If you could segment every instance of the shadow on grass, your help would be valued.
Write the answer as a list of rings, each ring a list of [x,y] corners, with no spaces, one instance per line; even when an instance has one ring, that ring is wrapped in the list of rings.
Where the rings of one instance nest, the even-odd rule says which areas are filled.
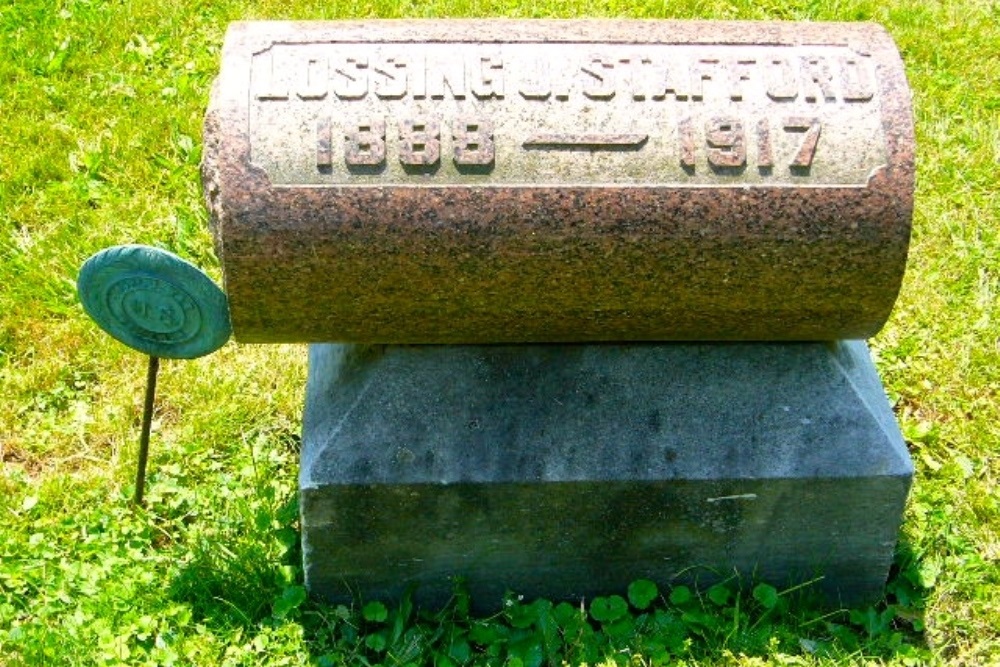
[[[816,638],[800,640],[800,644],[809,653],[814,646],[823,646],[827,649],[821,653],[836,655],[863,655],[867,658],[884,659],[904,658],[904,664],[922,664],[932,656],[924,634],[924,617],[929,590],[921,581],[919,557],[906,537],[900,537],[882,599],[870,605],[838,609],[816,616],[801,623],[801,628],[809,631],[804,636]],[[811,609],[822,608],[824,601],[818,597],[803,605],[806,614],[812,614]]]
[[[926,606],[931,589],[925,586],[921,572],[920,558],[909,539],[903,536],[897,545],[894,561],[891,567],[886,588],[886,599],[882,607],[893,610],[893,628],[906,633],[916,643],[925,648],[927,647],[924,635]]]
[[[300,536],[294,525],[298,514],[297,501],[293,499],[275,511],[259,508],[240,526],[211,537],[202,536],[192,548],[193,555],[169,585],[170,598],[189,605],[195,619],[217,627],[250,629],[272,616],[276,602],[290,585],[299,587],[299,567],[301,563]]]
[[[279,568],[271,561],[266,550],[251,544],[228,545],[219,544],[200,545],[191,561],[183,567],[170,586],[170,597],[189,605],[196,620],[225,628],[252,627],[270,614],[272,602],[282,589]]]

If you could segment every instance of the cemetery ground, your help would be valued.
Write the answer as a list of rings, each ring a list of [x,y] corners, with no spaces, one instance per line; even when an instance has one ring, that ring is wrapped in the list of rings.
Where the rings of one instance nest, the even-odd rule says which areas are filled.
[[[721,2],[446,0],[426,2],[320,2],[20,0],[0,5],[0,397],[0,665],[563,664],[839,665],[844,664],[1000,664],[1000,250],[1000,87],[1000,3],[984,1]],[[77,268],[88,255],[109,245],[136,241],[172,250],[218,276],[199,185],[201,123],[226,23],[239,18],[438,17],[448,16],[877,20],[890,30],[902,52],[914,97],[918,158],[916,204],[908,274],[890,322],[871,345],[915,464],[916,474],[885,599],[875,606],[844,610],[818,605],[808,586],[782,591],[743,572],[704,592],[645,580],[601,598],[567,603],[511,599],[502,612],[488,619],[471,616],[459,581],[453,603],[440,614],[400,606],[327,607],[306,599],[301,583],[295,493],[306,347],[227,345],[214,356],[191,362],[164,362],[154,424],[146,509],[130,507],[146,361],[100,332],[85,316],[74,292]]]

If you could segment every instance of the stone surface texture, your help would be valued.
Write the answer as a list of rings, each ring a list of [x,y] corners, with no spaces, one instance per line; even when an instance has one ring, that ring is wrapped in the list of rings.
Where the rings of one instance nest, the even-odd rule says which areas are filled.
[[[466,576],[475,600],[483,609],[496,608],[507,588],[524,595],[574,600],[623,591],[636,578],[707,583],[734,570],[781,585],[823,576],[820,586],[833,601],[851,604],[880,597],[891,560],[913,467],[863,341],[841,343],[464,346],[315,345],[311,347],[300,483],[305,578],[311,593],[332,600],[398,598],[409,582],[419,582],[418,601],[442,605],[451,593],[450,577]]]
[[[904,271],[910,230],[914,165],[910,96],[897,50],[885,30],[873,24],[837,24],[635,21],[375,21],[343,23],[238,23],[230,27],[205,124],[204,187],[237,339],[245,342],[322,341],[389,343],[579,342],[619,340],[819,340],[869,337],[889,316]]]

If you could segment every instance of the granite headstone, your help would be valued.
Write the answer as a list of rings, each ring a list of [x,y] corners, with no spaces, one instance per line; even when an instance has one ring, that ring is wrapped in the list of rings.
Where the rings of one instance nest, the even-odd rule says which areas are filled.
[[[904,270],[910,229],[914,166],[910,99],[899,55],[885,30],[873,24],[731,23],[652,21],[390,21],[361,23],[237,23],[229,29],[205,125],[205,187],[237,339],[246,342],[350,342],[415,343],[581,342],[629,340],[826,340],[869,337],[882,327],[894,302]]]
[[[228,34],[205,125],[204,190],[238,341],[311,343],[300,483],[306,583],[313,594],[330,600],[392,598],[416,581],[421,602],[443,604],[454,576],[466,577],[480,609],[496,607],[504,590],[569,600],[620,591],[638,576],[665,583],[739,573],[785,584],[815,578],[832,600],[853,603],[878,597],[886,578],[912,474],[912,465],[864,341],[884,326],[905,269],[913,199],[913,133],[909,94],[898,52],[883,28],[870,24],[631,21],[373,21],[233,24]]]

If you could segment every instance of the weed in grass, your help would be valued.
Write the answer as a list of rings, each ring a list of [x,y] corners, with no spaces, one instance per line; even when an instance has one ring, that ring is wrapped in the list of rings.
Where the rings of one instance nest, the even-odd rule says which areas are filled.
[[[413,607],[411,590],[394,610],[377,601],[365,603],[359,610],[314,608],[306,602],[301,608],[320,665],[355,664],[521,665],[530,666],[573,664],[658,665],[716,660],[725,656],[764,655],[779,661],[799,652],[816,658],[849,659],[853,653],[881,654],[909,665],[922,664],[931,658],[930,653],[894,627],[897,611],[891,607],[809,614],[808,618],[793,618],[804,588],[780,591],[762,582],[745,589],[735,577],[700,592],[686,586],[674,586],[662,596],[655,582],[644,580],[633,582],[626,597],[612,595],[574,604],[538,599],[527,603],[512,593],[505,598],[501,612],[489,618],[470,618],[468,593],[462,581],[456,579],[453,599],[446,608],[433,614]],[[808,632],[790,631],[789,621],[793,619]]]

